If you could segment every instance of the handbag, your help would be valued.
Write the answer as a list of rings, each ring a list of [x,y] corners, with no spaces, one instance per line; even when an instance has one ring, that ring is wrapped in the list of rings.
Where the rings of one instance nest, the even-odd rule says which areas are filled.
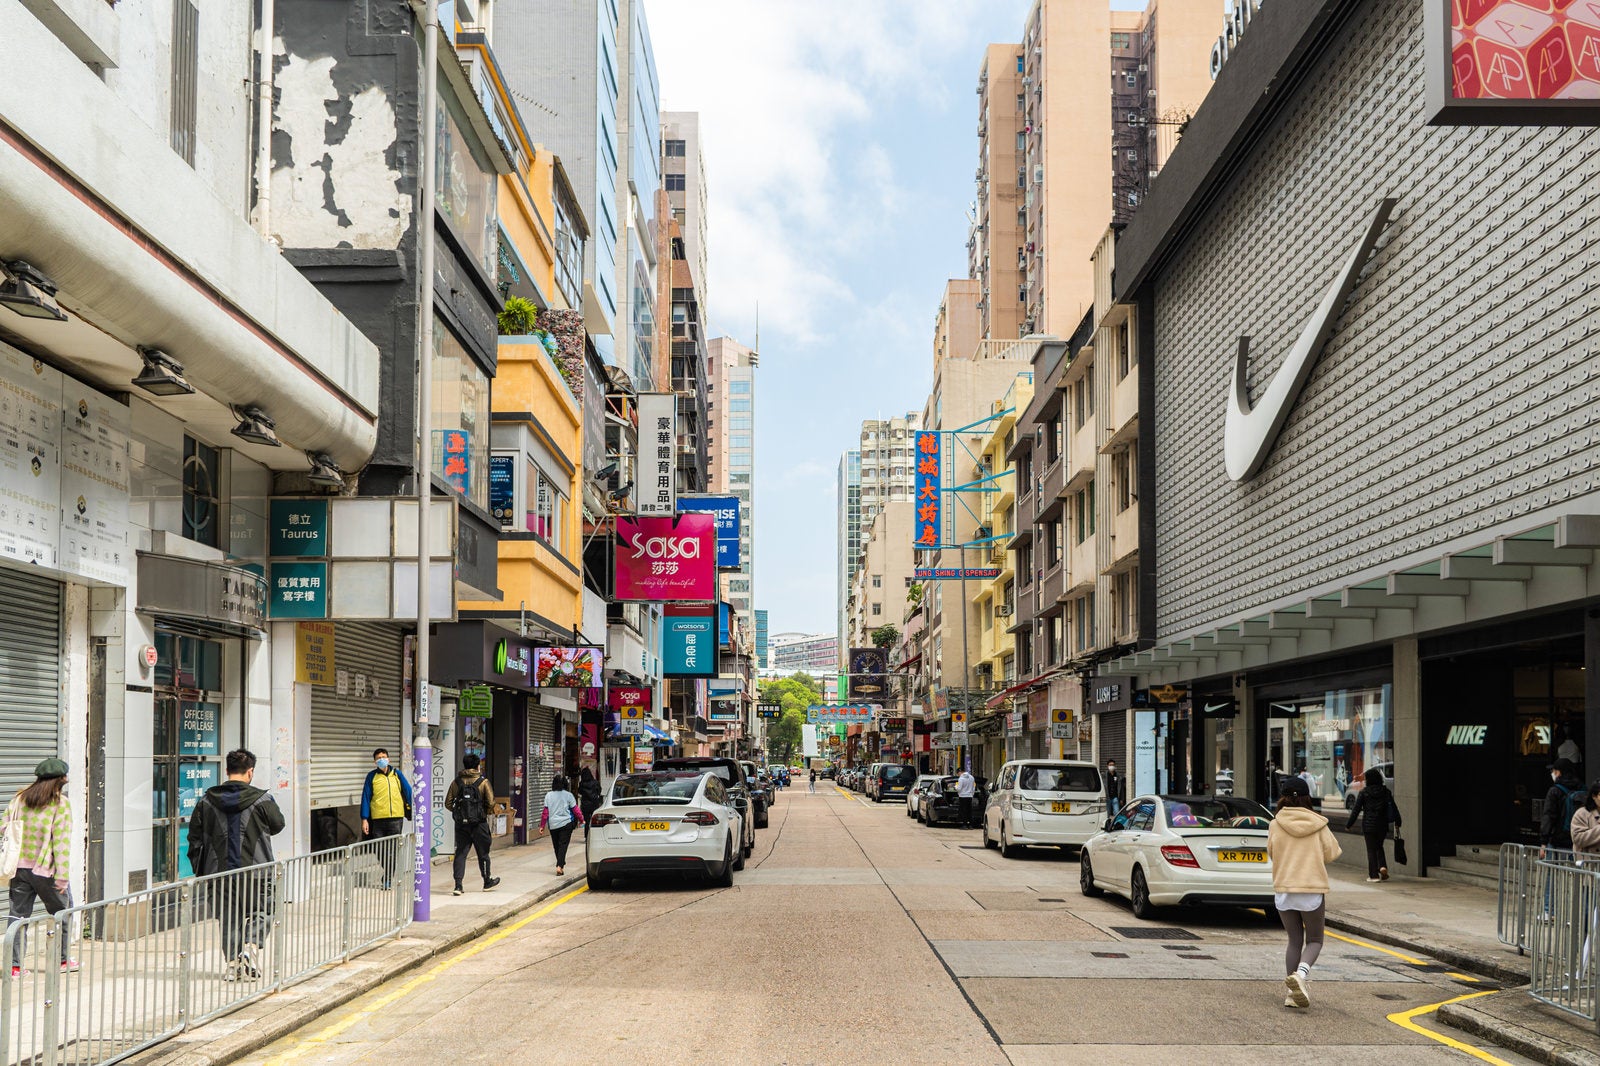
[[[1394,854],[1395,860],[1398,865],[1407,865],[1409,860],[1407,856],[1405,842],[1403,838],[1399,833],[1397,828],[1394,837]]]
[[[9,879],[15,876],[19,865],[23,842],[23,822],[21,816],[21,797],[19,793],[5,809],[5,821],[0,827],[0,878]]]

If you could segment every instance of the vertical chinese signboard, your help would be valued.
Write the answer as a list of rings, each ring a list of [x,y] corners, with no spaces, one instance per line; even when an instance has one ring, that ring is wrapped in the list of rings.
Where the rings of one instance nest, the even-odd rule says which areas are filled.
[[[470,435],[464,430],[451,429],[439,431],[442,454],[442,476],[451,487],[464,496],[471,496],[471,464]]]
[[[920,431],[915,434],[915,499],[914,544],[917,549],[931,549],[941,544],[941,508],[942,458],[940,433],[936,431]]]
[[[676,395],[671,393],[640,393],[637,400],[638,418],[639,475],[636,489],[638,513],[642,515],[672,515],[676,509],[674,452],[676,447]]]
[[[663,677],[711,677],[717,672],[717,604],[669,604],[664,607],[663,630]]]

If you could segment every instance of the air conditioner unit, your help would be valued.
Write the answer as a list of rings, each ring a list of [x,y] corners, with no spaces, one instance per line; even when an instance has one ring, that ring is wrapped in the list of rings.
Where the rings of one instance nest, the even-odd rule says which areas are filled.
[[[1044,175],[1044,169],[1042,165],[1035,165],[1033,173],[1033,180],[1036,185],[1042,183]]]
[[[992,534],[991,526],[978,526],[975,530],[975,538],[980,540],[989,538]]]
[[[1014,612],[1014,608],[1010,605],[1002,604],[995,607],[995,616],[1003,618],[1012,616]]]
[[[1025,86],[1029,86],[1032,85],[1033,80],[1031,76],[1024,76],[1021,83]]]

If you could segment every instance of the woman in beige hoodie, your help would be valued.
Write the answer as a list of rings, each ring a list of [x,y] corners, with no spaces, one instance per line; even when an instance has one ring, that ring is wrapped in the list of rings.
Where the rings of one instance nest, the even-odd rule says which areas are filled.
[[[1268,850],[1272,866],[1276,910],[1288,935],[1285,1007],[1305,1008],[1309,1003],[1307,985],[1310,970],[1320,953],[1324,941],[1325,895],[1330,888],[1326,864],[1341,855],[1341,847],[1328,827],[1328,820],[1316,812],[1305,781],[1291,776],[1280,783],[1279,809],[1269,829]]]
[[[1590,784],[1581,807],[1574,813],[1570,828],[1574,851],[1590,853],[1600,853],[1600,801],[1596,801],[1600,793],[1600,778]]]

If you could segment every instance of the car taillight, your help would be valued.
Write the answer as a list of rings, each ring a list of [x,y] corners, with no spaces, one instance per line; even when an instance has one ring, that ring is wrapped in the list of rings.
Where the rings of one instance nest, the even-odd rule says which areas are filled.
[[[598,812],[592,816],[590,823],[591,827],[600,827],[616,823],[618,820],[616,816],[609,813]]]
[[[687,823],[702,826],[709,826],[718,824],[719,820],[715,814],[707,811],[697,811],[686,814],[682,820]]]
[[[1198,869],[1199,865],[1191,850],[1185,845],[1167,845],[1160,849],[1163,858],[1172,866]]]

